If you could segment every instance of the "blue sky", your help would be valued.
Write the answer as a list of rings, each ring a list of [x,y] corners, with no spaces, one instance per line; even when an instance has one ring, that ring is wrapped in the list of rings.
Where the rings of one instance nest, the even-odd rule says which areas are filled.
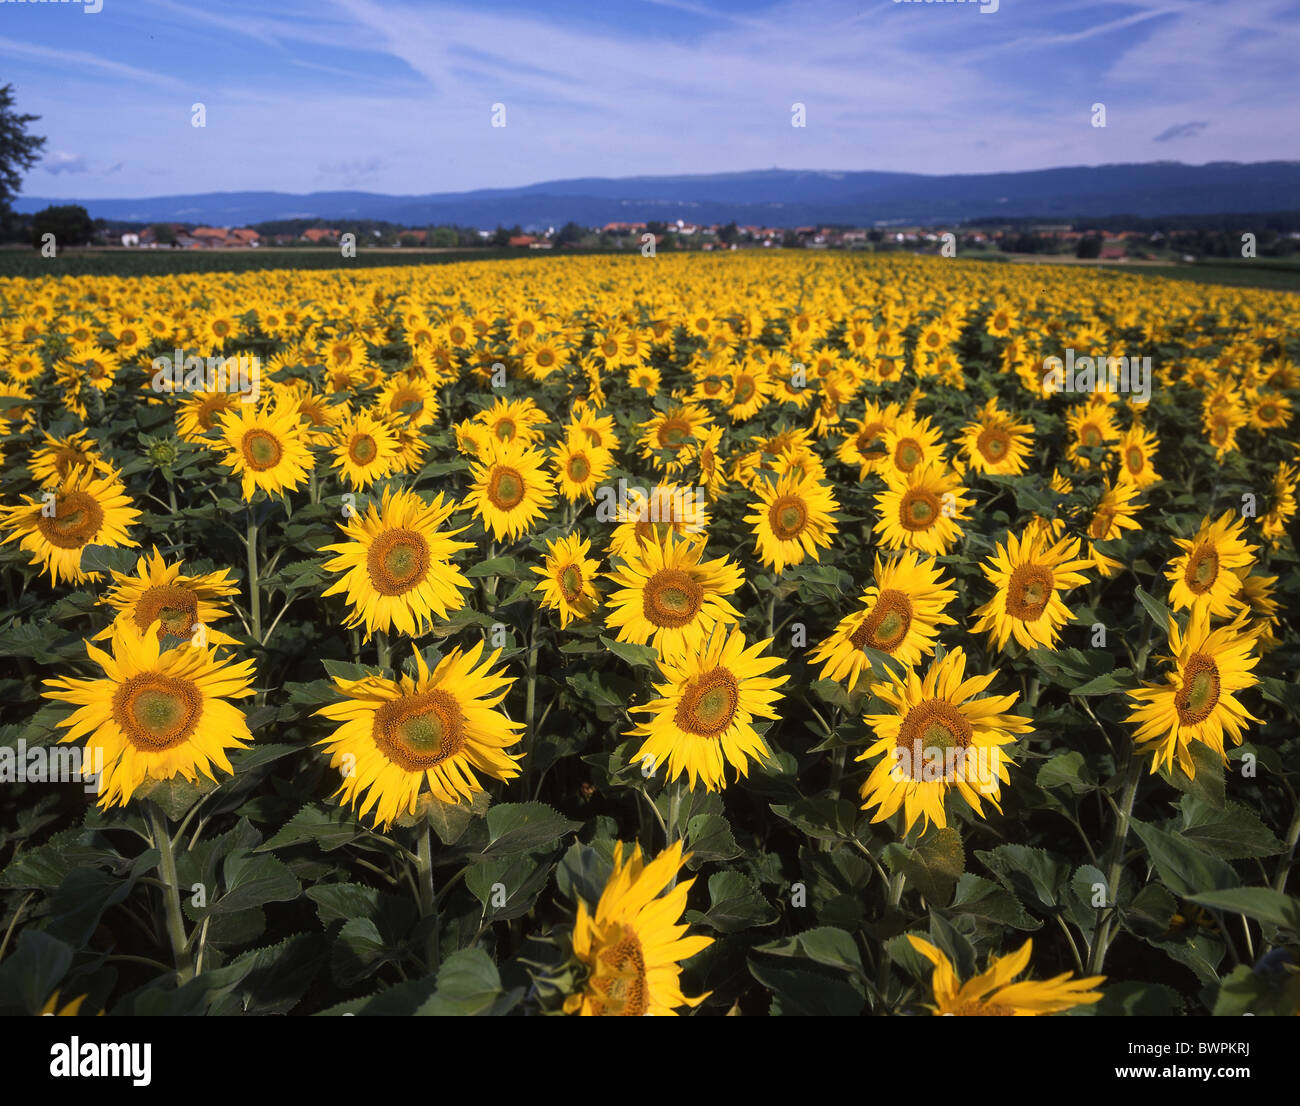
[[[78,3],[0,3],[0,82],[14,83],[20,109],[42,116],[34,130],[49,137],[44,161],[25,178],[24,193],[37,196],[99,198],[263,189],[297,192],[343,189],[409,194],[513,186],[557,178],[718,172],[765,168],[986,172],[1117,162],[1300,159],[1299,3],[1292,0],[999,0],[995,12],[970,3],[693,0],[545,0],[531,4],[402,0],[104,0],[93,15]],[[1091,126],[1091,106],[1106,104],[1107,127]],[[191,126],[191,106],[205,104],[207,127]],[[806,127],[791,127],[793,103],[806,105]],[[506,106],[506,127],[491,127],[492,105]]]

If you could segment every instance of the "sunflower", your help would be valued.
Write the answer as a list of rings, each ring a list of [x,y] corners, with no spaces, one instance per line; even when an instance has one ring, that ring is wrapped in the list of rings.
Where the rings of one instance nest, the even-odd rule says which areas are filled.
[[[1248,606],[1253,619],[1250,632],[1255,635],[1259,643],[1261,652],[1266,652],[1278,646],[1281,642],[1273,632],[1277,625],[1279,605],[1272,592],[1279,578],[1246,570],[1240,570],[1243,583],[1241,597]]]
[[[410,430],[431,426],[438,413],[438,401],[433,389],[427,380],[408,372],[402,372],[388,378],[380,392],[375,408],[395,425]]]
[[[55,586],[63,579],[75,584],[99,578],[99,574],[81,571],[82,550],[90,546],[120,547],[138,545],[127,534],[127,528],[135,523],[140,514],[131,504],[118,475],[112,472],[101,476],[86,468],[76,468],[56,490],[47,490],[40,501],[29,499],[27,503],[0,509],[0,529],[10,531],[1,544],[20,539],[20,548],[32,554],[29,564],[41,564]]]
[[[658,469],[673,473],[681,471],[686,464],[690,454],[683,456],[686,446],[699,443],[713,422],[704,409],[693,403],[671,405],[664,411],[639,426],[641,455]]]
[[[765,370],[759,364],[747,363],[736,368],[732,373],[730,401],[727,410],[728,415],[732,422],[743,422],[754,416],[766,403],[771,390],[771,383]]]
[[[709,512],[697,490],[672,483],[660,482],[648,490],[636,487],[626,488],[626,498],[614,506],[612,520],[618,522],[611,536],[607,551],[613,556],[626,558],[646,542],[657,536],[662,539],[671,534],[680,537],[692,537],[706,533],[710,522]]]
[[[1126,721],[1136,725],[1135,743],[1153,756],[1151,773],[1162,767],[1170,768],[1175,757],[1186,776],[1195,778],[1195,764],[1189,744],[1197,740],[1218,752],[1226,765],[1225,735],[1240,745],[1246,722],[1257,721],[1236,698],[1236,693],[1259,684],[1252,671],[1259,659],[1252,655],[1257,638],[1248,628],[1245,612],[1219,629],[1210,629],[1210,613],[1204,606],[1193,607],[1185,632],[1171,616],[1169,624],[1169,646],[1174,670],[1165,674],[1165,684],[1148,684],[1127,693],[1136,706]]]
[[[965,678],[966,658],[961,647],[931,663],[923,678],[913,668],[871,687],[871,693],[893,708],[890,713],[866,716],[877,740],[855,759],[865,762],[879,757],[861,789],[864,811],[878,806],[871,822],[883,821],[903,807],[906,833],[918,822],[946,827],[945,798],[955,789],[977,814],[982,814],[981,795],[999,810],[1000,784],[1009,781],[1006,765],[1011,762],[1001,749],[1032,729],[1029,718],[1003,713],[1016,703],[1016,695],[975,697],[992,683],[995,673]]]
[[[1170,602],[1174,610],[1204,607],[1215,617],[1232,617],[1245,607],[1238,596],[1242,584],[1236,570],[1253,564],[1257,547],[1248,544],[1243,537],[1245,520],[1234,516],[1233,511],[1226,511],[1219,519],[1213,522],[1206,516],[1193,539],[1173,539],[1184,552],[1171,561],[1164,575],[1171,581]]]
[[[303,440],[296,405],[277,406],[266,404],[255,410],[252,405],[242,405],[220,414],[220,437],[214,446],[228,455],[221,462],[240,475],[244,501],[250,501],[258,488],[270,495],[296,490],[305,480],[314,461]]]
[[[1132,484],[1139,489],[1143,489],[1161,480],[1153,465],[1158,440],[1155,434],[1145,431],[1140,424],[1135,423],[1120,439],[1117,448],[1120,458],[1118,481]]]
[[[514,539],[529,531],[554,503],[554,479],[545,471],[546,457],[542,450],[530,447],[520,440],[488,442],[479,462],[471,465],[472,488],[465,495],[463,505],[483,521],[484,528],[491,531],[495,540]]]
[[[1052,544],[1049,537],[1009,534],[1005,546],[997,543],[994,555],[981,566],[986,578],[998,591],[994,598],[974,612],[978,619],[971,632],[987,631],[990,641],[1001,651],[1011,636],[1026,649],[1040,647],[1055,651],[1060,628],[1072,620],[1073,616],[1062,600],[1063,593],[1088,581],[1083,573],[1092,565],[1088,558],[1079,557],[1081,542],[1078,538],[1063,539]]]
[[[117,354],[102,349],[92,342],[75,342],[63,362],[55,367],[64,379],[83,382],[102,392],[111,388],[122,363]]]
[[[1067,422],[1071,435],[1065,456],[1080,469],[1088,469],[1094,463],[1080,451],[1085,448],[1110,450],[1120,439],[1120,434],[1114,423],[1113,413],[1106,400],[1089,400],[1067,415]]]
[[[831,546],[831,537],[838,529],[832,517],[838,506],[830,486],[811,478],[802,478],[792,471],[777,479],[757,481],[754,488],[760,502],[751,504],[753,512],[745,517],[755,533],[757,554],[761,563],[780,575],[786,567],[801,564],[809,557],[819,561],[819,549]]]
[[[32,381],[40,377],[45,372],[45,365],[39,354],[33,350],[20,350],[13,353],[4,371],[8,379],[20,384]]]
[[[62,1001],[60,990],[56,989],[51,994],[44,1004],[40,1012],[42,1016],[79,1016],[81,1008],[88,996],[84,994],[71,999],[65,1003]],[[99,1013],[102,1017],[103,1010]]]
[[[710,500],[716,501],[729,481],[722,460],[720,447],[723,431],[721,426],[713,426],[703,436],[690,444],[683,452],[683,460],[690,466],[698,466],[700,483],[704,488]]]
[[[919,664],[924,657],[933,653],[940,626],[956,624],[944,611],[958,596],[936,563],[910,550],[885,561],[877,554],[874,564],[873,583],[863,594],[860,608],[840,621],[833,633],[812,651],[811,660],[823,663],[820,678],[843,681],[851,693],[871,667],[864,649],[870,647],[894,657],[909,668]]]
[[[111,655],[87,642],[87,654],[105,673],[99,678],[58,678],[46,680],[45,697],[75,704],[79,708],[57,725],[69,731],[58,740],[68,743],[88,734],[84,752],[85,773],[99,772],[99,804],[104,808],[127,803],[147,779],[168,780],[179,775],[194,783],[200,774],[215,781],[214,766],[230,774],[229,750],[246,746],[252,739],[242,712],[226,700],[253,696],[253,660],[232,662],[211,648],[186,645],[164,651],[155,622],[142,633],[130,622],[114,626]]]
[[[889,456],[884,443],[884,432],[898,420],[901,410],[900,404],[892,403],[882,406],[867,400],[864,418],[852,424],[853,429],[837,450],[837,458],[845,464],[858,466],[860,479],[888,464]]]
[[[741,587],[744,577],[741,569],[725,557],[704,562],[704,538],[677,541],[671,534],[660,538],[657,534],[623,556],[623,563],[607,576],[622,589],[610,595],[607,625],[616,631],[618,640],[641,644],[651,642],[663,658],[671,658],[700,651],[715,626],[739,623],[741,615],[726,598]]]
[[[114,586],[103,601],[117,612],[114,623],[96,635],[96,640],[110,637],[118,624],[131,624],[141,633],[157,622],[160,637],[171,636],[191,639],[197,626],[203,628],[203,640],[213,645],[238,645],[237,640],[211,627],[211,623],[230,616],[220,599],[239,593],[239,585],[229,577],[229,569],[203,574],[189,575],[181,572],[183,561],[168,566],[155,545],[150,556],[142,556],[137,559],[134,575],[112,571]]]
[[[319,743],[331,754],[331,767],[341,770],[343,779],[335,795],[363,817],[374,808],[376,825],[384,829],[400,816],[415,814],[422,789],[442,803],[456,804],[484,790],[476,772],[501,781],[517,777],[521,755],[506,750],[519,743],[524,724],[511,721],[498,707],[515,680],[493,670],[501,650],[481,659],[484,644],[480,641],[467,652],[455,648],[431,673],[419,649],[413,650],[416,676],[401,675],[396,681],[372,675],[356,680],[333,677],[340,700],[315,712],[341,725]]]
[[[349,487],[363,489],[391,474],[398,461],[399,446],[396,434],[390,423],[364,412],[345,417],[338,426],[332,468],[341,469],[343,477]]]
[[[906,475],[930,463],[940,463],[945,459],[940,430],[930,423],[930,419],[905,412],[883,431],[884,445],[887,458],[886,465],[898,473]]]
[[[945,466],[935,464],[917,468],[907,475],[890,470],[885,473],[886,488],[874,497],[879,517],[874,528],[882,543],[889,549],[907,548],[936,555],[946,554],[964,533],[959,523],[973,503],[962,490],[960,480],[954,472]]]
[[[541,441],[544,435],[540,427],[547,422],[547,417],[530,398],[518,401],[499,398],[492,406],[480,412],[473,420],[486,428],[490,439],[503,443],[517,442],[526,445]]]
[[[1088,556],[1101,577],[1109,578],[1123,567],[1121,563],[1102,554],[1096,547],[1095,542],[1116,540],[1122,537],[1125,530],[1141,529],[1135,518],[1142,505],[1134,502],[1140,491],[1135,484],[1121,480],[1113,485],[1104,485],[1102,494],[1088,523],[1086,532],[1089,539]]]
[[[967,425],[961,433],[960,444],[971,467],[975,472],[1005,475],[1018,475],[1025,472],[1033,443],[1033,427],[1027,423],[1017,422],[1013,416],[998,409],[997,400],[991,397],[980,413],[977,422]]]
[[[686,936],[686,927],[679,923],[694,879],[677,880],[688,854],[684,855],[679,840],[648,864],[643,859],[640,846],[616,843],[613,855],[613,871],[593,911],[580,899],[572,937],[574,957],[589,971],[583,988],[565,999],[564,1012],[584,1016],[676,1016],[678,1007],[699,1005],[709,993],[692,998],[682,995],[679,964],[710,946],[714,939],[706,936]]]
[[[1206,395],[1202,404],[1202,427],[1215,452],[1216,460],[1221,461],[1237,448],[1237,431],[1248,423],[1248,416],[1238,393],[1228,385]]]
[[[349,541],[324,547],[322,551],[338,554],[323,565],[325,571],[346,573],[322,594],[326,596],[344,592],[353,611],[343,624],[348,628],[365,624],[367,640],[376,630],[387,632],[394,627],[412,637],[420,636],[436,616],[443,619],[464,605],[462,591],[470,586],[468,579],[450,559],[461,550],[472,548],[472,543],[451,540],[464,529],[440,530],[457,506],[445,501],[441,493],[429,504],[413,491],[395,491],[385,488],[378,511],[371,501],[364,517],[354,514],[342,528]]]
[[[83,429],[61,438],[42,430],[45,444],[32,452],[28,466],[34,480],[43,488],[53,488],[63,483],[72,472],[81,470],[108,475],[114,469],[98,452],[94,443],[86,439],[87,431]]]
[[[620,447],[620,439],[617,433],[613,416],[597,414],[592,408],[585,406],[580,410],[575,407],[572,422],[565,432],[569,435],[581,433],[591,445],[615,453]]]
[[[547,542],[548,553],[543,567],[533,567],[532,571],[543,577],[534,590],[542,596],[541,605],[558,613],[562,629],[567,627],[570,621],[586,621],[600,605],[600,593],[596,586],[596,577],[599,571],[599,561],[589,558],[590,542],[576,533],[567,537]]]
[[[188,395],[183,399],[175,417],[178,436],[185,441],[197,443],[203,440],[209,433],[218,428],[218,421],[224,412],[237,412],[245,408],[238,395],[227,392],[196,392]]]
[[[775,690],[789,678],[766,675],[782,663],[781,658],[759,655],[772,644],[770,638],[747,648],[742,632],[717,625],[701,649],[658,662],[665,682],[655,685],[656,699],[632,710],[650,715],[625,736],[645,739],[633,759],[640,763],[648,756],[656,766],[665,764],[668,781],[687,775],[692,790],[699,779],[709,791],[721,791],[725,785],[725,766],[729,762],[742,777],[748,774],[749,760],[764,761],[772,754],[754,725],[755,718],[774,719],[780,717],[773,705],[781,694]]]
[[[1021,323],[1018,313],[1013,308],[1003,304],[998,304],[991,311],[985,326],[986,333],[995,338],[1006,338],[1010,336],[1012,331],[1020,327]]]
[[[625,370],[628,388],[640,390],[649,396],[657,395],[660,387],[661,379],[660,371],[656,367],[646,364],[641,364]]]
[[[523,350],[522,360],[524,371],[534,380],[540,383],[545,381],[549,375],[562,369],[567,359],[565,350],[554,337],[538,339]]]
[[[1248,419],[1251,427],[1261,433],[1273,429],[1284,429],[1290,421],[1292,413],[1290,399],[1280,393],[1267,390],[1251,391],[1246,399],[1249,405]]]
[[[1260,519],[1261,534],[1274,549],[1279,548],[1286,534],[1286,529],[1296,514],[1297,506],[1296,488],[1300,483],[1300,467],[1282,463],[1274,475],[1271,485],[1268,511]]]
[[[585,501],[591,502],[595,499],[596,490],[604,481],[613,464],[613,457],[608,451],[591,445],[585,433],[571,431],[562,443],[553,450],[552,457],[556,469],[558,489],[563,498],[571,502]]]
[[[1034,1016],[1055,1014],[1079,1006],[1095,1004],[1104,996],[1095,989],[1105,981],[1105,976],[1074,977],[1069,971],[1040,982],[1026,979],[1014,984],[1010,981],[1028,966],[1032,951],[1032,940],[1028,940],[1017,950],[1009,955],[992,957],[987,971],[961,984],[947,956],[928,941],[909,934],[908,939],[912,947],[935,966],[931,983],[934,999],[933,1010],[936,1015],[965,1016]]]

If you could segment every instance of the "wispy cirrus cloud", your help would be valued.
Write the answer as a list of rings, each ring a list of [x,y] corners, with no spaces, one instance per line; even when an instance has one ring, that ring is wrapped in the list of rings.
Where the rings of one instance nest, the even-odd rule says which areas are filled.
[[[1293,57],[1300,53],[1300,6],[1291,0],[1115,0],[1108,2],[1003,3],[996,14],[983,16],[975,5],[896,4],[888,0],[783,0],[739,6],[730,0],[642,0],[605,9],[556,0],[426,4],[404,0],[229,0],[216,10],[170,0],[141,0],[140,5],[107,5],[90,30],[56,21],[82,37],[70,42],[33,38],[17,53],[23,93],[32,93],[53,146],[87,152],[87,186],[104,179],[104,194],[148,194],[161,174],[192,191],[270,188],[304,192],[325,185],[406,193],[494,187],[573,177],[701,173],[772,167],[949,172],[986,172],[1165,158],[1171,144],[1188,161],[1300,158]],[[208,126],[190,128],[190,103],[205,102]],[[1107,104],[1107,127],[1091,126],[1091,104]],[[508,126],[490,126],[495,103],[506,105]],[[807,126],[791,127],[794,103],[804,104]],[[129,161],[113,178],[95,167]],[[1195,80],[1188,80],[1187,58],[1197,58]]]

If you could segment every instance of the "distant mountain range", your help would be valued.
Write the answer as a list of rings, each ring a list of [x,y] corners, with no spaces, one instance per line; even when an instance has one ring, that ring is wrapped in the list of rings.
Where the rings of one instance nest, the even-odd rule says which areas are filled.
[[[14,210],[29,214],[52,204],[80,203],[95,217],[134,222],[168,221],[233,226],[295,218],[383,220],[408,226],[451,224],[487,228],[519,224],[527,229],[576,222],[590,227],[616,221],[677,220],[706,224],[731,222],[782,227],[819,224],[944,223],[996,217],[1041,218],[1049,220],[1126,215],[1146,217],[1300,210],[1300,162],[1277,161],[1252,163],[1218,162],[1198,166],[1172,162],[1069,167],[1023,172],[934,176],[908,173],[769,170],[708,175],[571,179],[512,188],[401,196],[355,191],[309,193],[223,192],[130,199],[90,200],[19,196]]]

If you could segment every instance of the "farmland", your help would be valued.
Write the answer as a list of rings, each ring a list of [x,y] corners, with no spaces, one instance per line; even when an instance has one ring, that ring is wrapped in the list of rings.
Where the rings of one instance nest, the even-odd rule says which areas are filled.
[[[1297,307],[1292,292],[1168,280],[1079,266],[993,265],[937,258],[774,251],[639,257],[578,256],[337,267],[197,271],[28,267],[0,279],[0,656],[0,1011],[165,1014],[355,1013],[1264,1015],[1300,1013],[1300,909],[1292,863],[1300,831],[1300,583],[1296,552]],[[1104,386],[1115,358],[1125,358],[1124,388]],[[1051,358],[1089,369],[1051,378]]]

